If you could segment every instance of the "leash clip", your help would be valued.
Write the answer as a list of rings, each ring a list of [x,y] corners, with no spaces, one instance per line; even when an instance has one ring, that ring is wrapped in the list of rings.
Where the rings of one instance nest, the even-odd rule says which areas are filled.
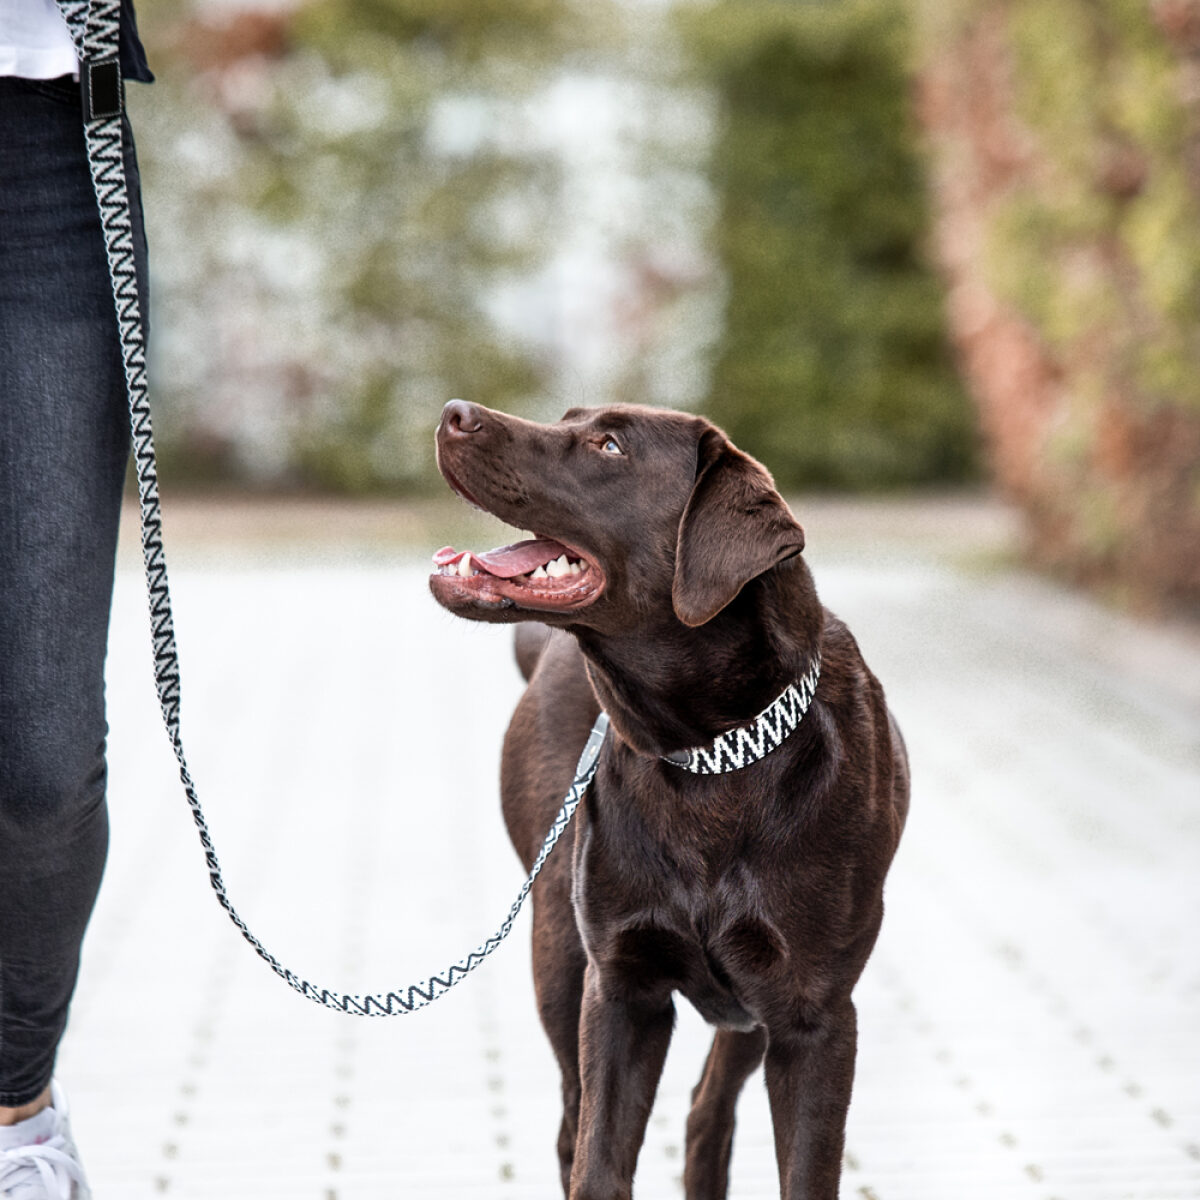
[[[608,730],[609,720],[607,713],[601,711],[592,729],[577,766],[576,779],[580,780],[587,776],[593,771]]]
[[[122,109],[122,84],[119,58],[113,57],[99,60],[80,60],[80,89],[85,123],[121,115]]]

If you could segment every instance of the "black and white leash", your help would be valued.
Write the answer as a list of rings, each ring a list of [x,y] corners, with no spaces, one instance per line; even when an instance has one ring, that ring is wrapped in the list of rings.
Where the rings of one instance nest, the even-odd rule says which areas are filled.
[[[214,846],[184,754],[180,726],[180,675],[162,537],[162,523],[145,367],[145,350],[122,141],[122,88],[119,64],[119,0],[57,0],[78,52],[88,156],[105,240],[126,377],[135,466],[140,501],[142,542],[153,640],[154,675],[161,709],[218,902],[249,944],[280,978],[306,998],[333,1010],[359,1016],[394,1016],[415,1012],[439,998],[483,962],[508,935],[544,863],[568,825],[594,775],[609,720],[601,712],[577,765],[576,775],[530,871],[500,929],[475,950],[430,978],[380,994],[344,994],[313,984],[282,965],[254,935],[229,901]]]

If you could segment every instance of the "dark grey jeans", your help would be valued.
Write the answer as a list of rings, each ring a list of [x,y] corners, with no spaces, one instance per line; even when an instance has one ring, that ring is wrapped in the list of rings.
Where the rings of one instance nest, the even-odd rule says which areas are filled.
[[[50,1079],[77,976],[81,942],[96,898],[107,849],[104,671],[119,511],[128,450],[124,379],[102,236],[84,146],[78,90],[67,81],[35,82],[0,77],[0,1105],[17,1106],[38,1096]],[[133,200],[144,311],[145,249],[132,140],[126,128],[126,157]]]

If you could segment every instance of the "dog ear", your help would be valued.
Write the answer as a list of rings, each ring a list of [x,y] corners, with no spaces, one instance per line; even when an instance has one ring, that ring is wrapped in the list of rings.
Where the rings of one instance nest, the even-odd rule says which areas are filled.
[[[696,482],[678,528],[672,607],[682,623],[694,627],[706,623],[727,606],[750,580],[804,549],[804,532],[776,490],[767,469],[732,445],[718,429],[708,429],[701,437]]]

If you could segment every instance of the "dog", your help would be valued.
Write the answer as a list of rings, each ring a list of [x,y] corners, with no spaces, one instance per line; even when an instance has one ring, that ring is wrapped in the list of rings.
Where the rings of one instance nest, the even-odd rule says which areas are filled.
[[[638,1155],[673,1027],[676,991],[717,1029],[687,1119],[684,1182],[688,1200],[726,1197],[737,1095],[748,1076],[763,1063],[784,1200],[836,1200],[856,1052],[856,1014],[851,995],[881,929],[883,883],[904,827],[909,801],[908,755],[881,688],[846,626],[820,604],[803,554],[804,534],[764,468],[703,417],[637,405],[571,410],[556,424],[538,424],[455,399],[445,407],[436,434],[438,468],[453,491],[533,538],[483,553],[439,550],[430,591],[449,612],[478,621],[519,622],[516,657],[528,684],[506,730],[501,769],[502,810],[513,845],[528,870],[574,776],[575,762],[601,709],[611,722],[593,783],[533,889],[533,969],[539,1015],[561,1069],[563,1114],[556,1150],[567,1200],[630,1200]]]

